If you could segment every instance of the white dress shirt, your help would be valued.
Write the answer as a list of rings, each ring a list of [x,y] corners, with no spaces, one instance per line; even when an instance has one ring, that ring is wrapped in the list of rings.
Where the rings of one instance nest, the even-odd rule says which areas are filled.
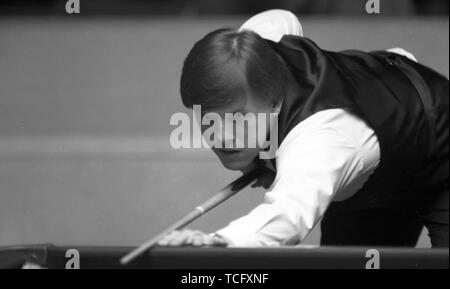
[[[248,214],[230,223],[227,227],[220,229],[216,233],[228,241],[232,247],[246,247],[292,245],[301,242],[321,218],[331,202],[346,200],[359,190],[378,166],[380,159],[379,143],[375,132],[361,119],[343,109],[329,109],[315,113],[295,126],[288,134],[277,151],[276,158],[277,173],[273,184],[266,194],[263,204],[259,205]],[[267,39],[279,41],[284,34],[302,35],[303,31],[299,21],[292,13],[282,10],[270,10],[254,16],[239,29],[250,29]],[[395,48],[388,50],[416,60],[412,54],[400,48]]]
[[[258,206],[247,215],[232,222],[226,227],[216,232],[230,242],[231,246],[247,247],[262,246],[276,246],[286,244],[295,244],[302,241],[319,220],[331,202],[345,199],[353,195],[363,185],[379,164],[380,152],[378,140],[373,130],[363,121],[352,114],[342,109],[329,109],[318,112],[301,122],[290,131],[279,147],[276,158],[277,172],[274,182],[265,196],[264,203]]]

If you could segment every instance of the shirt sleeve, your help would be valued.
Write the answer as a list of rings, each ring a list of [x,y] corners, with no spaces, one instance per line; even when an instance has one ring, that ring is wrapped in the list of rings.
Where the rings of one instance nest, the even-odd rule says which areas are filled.
[[[230,242],[231,246],[242,247],[275,246],[298,243],[305,237],[319,220],[331,202],[342,194],[349,196],[357,190],[367,179],[371,172],[377,167],[379,159],[379,148],[374,132],[360,120],[339,110],[332,112],[326,112],[302,123],[293,129],[280,146],[277,158],[277,173],[274,183],[265,196],[264,203],[258,206],[247,215],[232,222],[226,227],[215,232]]]
[[[279,42],[281,38],[285,35],[290,35],[303,36],[303,29],[301,24],[298,18],[291,12],[286,10],[278,9],[271,9],[273,10],[268,10],[255,15],[246,21],[238,30],[250,30],[260,35],[262,38],[274,41],[275,42]]]
[[[418,62],[417,58],[410,52],[405,50],[405,49],[397,47],[393,48],[387,49],[388,52],[396,53],[397,54],[402,55],[416,62]]]

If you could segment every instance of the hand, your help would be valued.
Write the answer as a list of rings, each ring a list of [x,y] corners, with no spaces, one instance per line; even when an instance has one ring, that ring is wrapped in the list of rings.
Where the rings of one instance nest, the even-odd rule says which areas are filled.
[[[266,189],[267,189],[271,186],[273,182],[275,177],[275,173],[264,165],[261,161],[257,160],[259,161],[254,161],[249,167],[242,170],[240,171],[244,174],[245,174],[255,169],[257,169],[260,171],[259,175],[254,183],[251,184],[250,187],[255,188],[262,187]]]
[[[272,184],[274,180],[275,176],[275,173],[272,171],[268,169],[264,169],[257,178],[255,182],[249,186],[253,188],[263,187],[265,189],[269,189]]]
[[[26,263],[22,265],[21,269],[48,269],[44,267],[43,267],[40,265],[36,263],[27,261]]]
[[[170,233],[161,239],[158,243],[158,245],[163,246],[194,246],[196,247],[207,246],[226,247],[228,244],[228,242],[219,236],[215,235],[206,234],[200,231],[195,231],[186,229],[181,231],[174,231]]]

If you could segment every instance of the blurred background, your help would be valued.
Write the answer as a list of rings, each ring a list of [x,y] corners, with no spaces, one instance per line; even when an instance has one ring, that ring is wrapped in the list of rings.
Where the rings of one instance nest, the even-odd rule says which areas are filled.
[[[81,0],[82,14],[105,15],[117,14],[126,15],[135,14],[150,15],[222,15],[245,14],[254,14],[266,10],[276,8],[289,10],[295,13],[327,15],[355,15],[362,14],[367,0],[279,0],[275,1],[271,0],[162,0]],[[393,1],[379,0],[383,15],[448,15],[449,2],[445,0],[397,0]],[[2,13],[21,14],[51,14],[60,15],[62,8],[66,5],[67,0],[3,0],[0,5]]]
[[[169,124],[170,116],[176,112],[190,112],[182,107],[178,90],[180,71],[184,58],[194,43],[208,32],[226,26],[237,27],[254,14],[272,8],[288,9],[297,14],[303,25],[305,35],[326,50],[357,49],[372,50],[402,47],[413,53],[420,61],[449,77],[448,0],[380,0],[380,14],[367,14],[365,8],[366,0],[317,1],[307,0],[251,1],[223,0],[152,0],[80,0],[80,14],[66,14],[66,1],[48,0],[35,1],[3,0],[0,4],[0,245],[43,243],[86,245],[135,245],[158,233],[168,225],[237,177],[239,173],[226,171],[211,152],[203,149],[172,150],[168,139],[173,128]],[[264,191],[247,189],[190,226],[210,233],[243,215],[263,200]],[[308,237],[304,244],[318,244],[321,230],[315,229]],[[430,243],[424,231],[417,247],[429,247]]]

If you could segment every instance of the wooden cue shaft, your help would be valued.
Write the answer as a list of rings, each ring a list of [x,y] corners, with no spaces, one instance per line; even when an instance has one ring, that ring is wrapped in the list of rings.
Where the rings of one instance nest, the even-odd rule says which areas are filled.
[[[221,190],[221,191],[187,214],[155,237],[149,240],[138,247],[120,259],[120,264],[125,265],[130,262],[144,252],[156,245],[158,241],[172,231],[181,229],[215,207],[243,189],[245,187],[255,180],[259,173],[258,169],[251,172],[240,177]]]

